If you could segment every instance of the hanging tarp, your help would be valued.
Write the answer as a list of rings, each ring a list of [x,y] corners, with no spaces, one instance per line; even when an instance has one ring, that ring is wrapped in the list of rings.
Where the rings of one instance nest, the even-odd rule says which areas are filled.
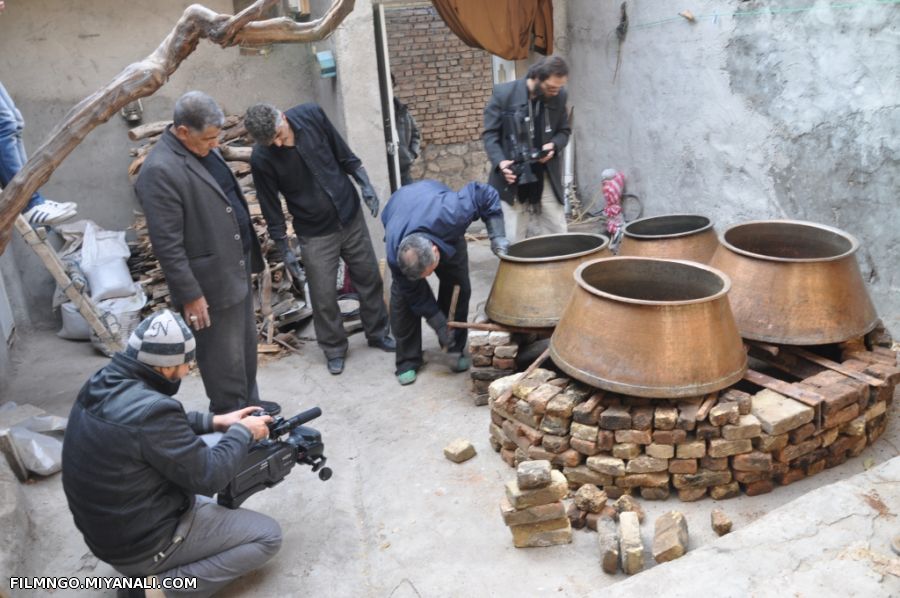
[[[546,55],[552,53],[553,27],[553,17],[552,0],[451,0],[431,0],[443,20],[458,37],[469,46],[482,49],[508,60],[526,59],[531,49]]]

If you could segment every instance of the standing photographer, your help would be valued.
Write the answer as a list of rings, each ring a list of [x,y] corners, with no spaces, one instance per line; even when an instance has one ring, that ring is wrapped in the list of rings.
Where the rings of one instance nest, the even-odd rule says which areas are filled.
[[[484,112],[484,146],[492,167],[489,182],[500,193],[509,241],[514,242],[528,237],[529,222],[533,220],[532,235],[539,235],[566,232],[560,153],[567,143],[571,132],[566,109],[568,66],[562,58],[552,55],[530,66],[525,78],[495,86],[492,96]]]
[[[196,586],[180,591],[166,589],[166,595],[210,596],[234,579],[263,565],[279,550],[282,538],[279,524],[269,517],[246,509],[226,509],[205,498],[223,489],[233,479],[254,441],[267,437],[269,417],[251,415],[260,408],[252,406],[225,414],[187,412],[174,397],[195,356],[195,338],[181,317],[165,309],[145,319],[130,336],[126,349],[84,383],[70,414],[63,447],[63,487],[76,524],[92,553],[129,577],[155,577],[159,587],[166,588],[172,578],[195,578]],[[209,447],[199,435],[215,431],[224,432],[217,444]]]

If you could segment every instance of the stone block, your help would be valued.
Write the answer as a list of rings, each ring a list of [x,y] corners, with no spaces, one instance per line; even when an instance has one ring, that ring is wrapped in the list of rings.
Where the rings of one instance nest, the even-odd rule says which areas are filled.
[[[737,424],[740,417],[740,411],[738,405],[732,402],[720,402],[710,409],[708,416],[709,423],[718,426],[723,426],[727,424]]]
[[[627,474],[622,477],[616,478],[616,485],[623,488],[648,487],[667,487],[670,479],[668,472],[653,472],[655,473]]]
[[[721,438],[721,427],[713,425],[708,422],[698,422],[695,432],[695,435],[698,440],[709,440]]]
[[[670,490],[668,486],[663,487],[640,487],[640,493],[641,497],[646,500],[667,500],[670,494]]]
[[[619,520],[619,528],[618,533],[622,567],[624,572],[628,575],[632,575],[641,571],[644,565],[643,548],[640,531],[640,524],[636,514],[631,512],[620,513]]]
[[[586,456],[592,456],[598,454],[600,451],[597,446],[597,442],[590,442],[582,440],[578,438],[573,437],[569,439],[571,448]]]
[[[570,445],[570,440],[568,436],[558,436],[547,434],[545,433],[542,439],[542,447],[546,450],[552,453],[560,453],[568,449]]]
[[[789,444],[784,448],[774,453],[776,460],[787,463],[812,451],[819,447],[821,442],[821,437],[815,437],[796,445]]]
[[[689,541],[687,521],[682,513],[675,511],[670,511],[658,517],[655,523],[654,538],[652,544],[652,553],[657,563],[667,562],[683,556],[687,550]]]
[[[572,417],[575,422],[588,425],[597,425],[599,421],[600,415],[604,408],[602,403],[605,396],[601,391],[593,395],[586,401],[575,406],[573,409]]]
[[[542,415],[546,412],[548,403],[557,395],[559,394],[561,389],[550,384],[544,383],[533,390],[529,393],[525,400],[532,407],[533,413]]]
[[[765,479],[763,480],[756,481],[746,484],[744,487],[744,492],[749,496],[755,496],[771,492],[774,488],[774,482],[770,479]]]
[[[509,332],[499,331],[490,331],[487,341],[488,344],[496,347],[497,346],[509,345],[511,341],[511,336]]]
[[[748,393],[735,389],[728,389],[721,394],[719,400],[726,402],[733,402],[737,404],[741,415],[746,415],[751,413],[752,403],[752,396]]]
[[[575,494],[574,499],[575,505],[581,510],[590,513],[600,513],[606,505],[607,501],[607,494],[601,490],[596,485],[590,484],[583,484]]]
[[[574,485],[593,484],[597,486],[608,487],[613,486],[614,482],[613,476],[589,469],[585,464],[572,467],[564,467],[563,472],[569,483]]]
[[[552,480],[551,476],[552,468],[549,460],[535,460],[521,463],[517,468],[517,479],[518,487],[523,490],[542,488],[550,484]]]
[[[699,464],[700,468],[716,471],[722,471],[729,468],[729,461],[728,457],[714,457],[706,456],[701,458]]]
[[[551,471],[551,483],[547,486],[541,488],[529,490],[519,488],[515,481],[508,482],[506,486],[506,496],[513,508],[519,510],[534,506],[546,504],[562,500],[568,492],[568,482],[563,473],[556,470]]]
[[[704,441],[693,441],[676,445],[676,457],[680,459],[688,459],[701,458],[706,455],[707,451],[706,444]]]
[[[504,523],[508,526],[533,524],[546,521],[557,520],[566,516],[566,509],[563,502],[559,501],[518,510],[512,506],[508,499],[501,499],[500,508]]]
[[[751,414],[739,415],[739,420],[737,424],[727,424],[722,427],[722,437],[727,440],[751,439],[757,437],[761,434],[761,426],[759,420]]]
[[[557,436],[568,436],[570,433],[571,420],[567,418],[563,418],[552,415],[546,414],[541,421],[540,430],[545,433]]]
[[[471,442],[465,439],[455,439],[443,449],[444,456],[455,463],[460,463],[472,458],[476,455],[476,451]]]
[[[705,488],[710,486],[726,484],[732,481],[732,475],[729,470],[721,471],[713,471],[700,469],[696,474],[672,474],[672,481],[673,485],[676,489],[687,488],[694,488],[701,487]]]
[[[762,432],[759,437],[753,439],[753,445],[755,449],[764,452],[774,452],[783,448],[789,443],[789,434],[786,433],[773,436]]]
[[[711,524],[712,528],[719,537],[728,533],[732,530],[732,521],[725,513],[725,512],[719,509],[714,509],[711,513]]]
[[[673,445],[669,444],[662,444],[652,443],[645,447],[645,452],[648,456],[661,459],[672,459],[675,455],[675,449]]]
[[[725,457],[752,451],[752,441],[748,439],[735,440],[715,439],[710,441],[708,454],[712,457]]]
[[[557,520],[509,527],[513,537],[513,543],[516,548],[539,547],[545,547],[563,544],[572,543],[572,532],[571,523],[566,516]]]
[[[679,444],[685,442],[687,437],[687,432],[684,430],[655,430],[652,434],[653,443],[671,445]]]
[[[738,482],[734,481],[726,484],[709,487],[709,496],[715,500],[722,500],[736,497],[740,495],[740,487]]]
[[[577,404],[572,396],[568,394],[560,392],[551,399],[547,405],[546,410],[547,414],[563,419],[571,419],[573,415],[573,411]]]
[[[670,431],[675,429],[678,417],[678,411],[676,407],[657,407],[654,412],[654,428],[658,431]]]
[[[760,422],[762,431],[770,435],[775,436],[788,432],[813,420],[815,411],[810,407],[768,389],[765,389],[754,395],[751,413],[757,417]]]
[[[590,456],[586,462],[586,466],[592,470],[609,476],[616,477],[625,475],[626,471],[623,459],[604,455]]]
[[[633,443],[624,443],[622,444],[614,444],[611,451],[613,456],[622,459],[630,459],[635,458],[641,454],[641,449],[640,445]]]
[[[640,430],[629,429],[627,430],[619,430],[615,431],[615,439],[616,443],[633,443],[643,445],[649,445],[652,441],[652,436],[649,430],[642,431]]]
[[[573,438],[578,438],[590,442],[595,442],[597,438],[598,427],[572,422],[570,428],[570,433]]]
[[[678,489],[678,498],[683,502],[695,502],[705,497],[707,493],[707,487],[699,487],[697,488],[682,488]]]
[[[732,459],[732,468],[737,471],[756,472],[771,472],[772,468],[772,454],[754,451],[752,452],[736,455]]]
[[[513,385],[520,376],[519,374],[515,374],[499,378],[492,381],[489,386],[488,393],[491,400],[495,400],[507,392],[512,390]]]
[[[573,501],[566,506],[566,515],[570,521],[571,525],[573,529],[580,529],[584,528],[586,524],[587,514],[586,512],[582,511],[575,506]]]
[[[623,430],[631,428],[631,417],[629,408],[621,405],[609,405],[600,414],[599,424],[602,429],[611,430]]]
[[[641,455],[628,461],[626,467],[626,474],[636,474],[645,473],[664,472],[668,471],[668,460],[656,458],[646,455]]]
[[[668,471],[671,473],[688,474],[696,473],[698,470],[698,463],[696,459],[671,459],[669,463]]]
[[[618,571],[619,555],[619,539],[615,524],[610,521],[604,521],[596,526],[596,530],[598,534],[598,543],[601,567],[604,572],[608,574],[614,574]]]
[[[635,430],[651,432],[654,417],[654,408],[650,407],[638,407],[633,409],[631,413],[632,421],[631,429]]]
[[[500,358],[507,359],[515,359],[517,355],[518,351],[518,345],[500,345],[493,348],[494,355]]]

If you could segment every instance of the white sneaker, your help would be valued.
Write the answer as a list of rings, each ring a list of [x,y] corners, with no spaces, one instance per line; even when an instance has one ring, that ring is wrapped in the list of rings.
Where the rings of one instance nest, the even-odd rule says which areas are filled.
[[[48,204],[56,207],[66,209],[70,209],[77,212],[77,203],[73,202],[57,202],[50,200],[45,200],[44,205]]]
[[[45,202],[26,211],[23,215],[33,227],[46,226],[53,226],[69,219],[76,215],[76,210],[60,206],[49,202]]]

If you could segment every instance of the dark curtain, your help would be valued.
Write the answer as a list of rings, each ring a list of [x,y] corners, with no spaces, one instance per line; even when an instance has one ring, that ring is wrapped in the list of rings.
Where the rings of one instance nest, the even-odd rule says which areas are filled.
[[[445,23],[462,41],[471,47],[480,48],[508,60],[519,60],[527,58],[533,42],[535,50],[545,55],[552,53],[553,27],[553,16],[552,0],[432,0],[433,5]]]

